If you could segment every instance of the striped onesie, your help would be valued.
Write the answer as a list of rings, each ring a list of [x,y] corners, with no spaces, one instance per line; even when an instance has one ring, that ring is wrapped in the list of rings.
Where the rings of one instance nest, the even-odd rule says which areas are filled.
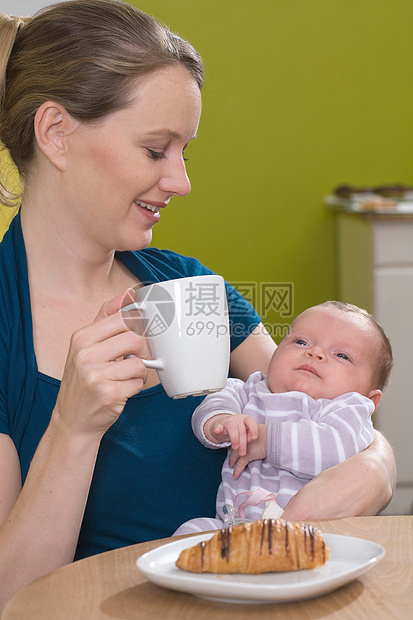
[[[239,494],[263,488],[276,496],[277,504],[284,508],[293,495],[316,475],[358,453],[370,445],[375,434],[371,419],[374,405],[371,399],[351,391],[334,399],[314,399],[303,392],[271,393],[265,376],[258,371],[250,376],[246,382],[236,379],[228,379],[223,391],[207,396],[192,416],[192,428],[199,441],[205,446],[212,449],[230,447],[230,443],[215,444],[209,441],[203,433],[203,426],[208,419],[220,413],[251,415],[260,424],[267,424],[267,457],[262,460],[251,461],[237,480],[232,477],[233,470],[228,464],[230,449],[222,469],[222,481],[218,489],[215,519],[204,517],[193,519],[183,524],[174,535],[204,531],[221,528],[225,519],[225,506],[234,506],[234,498]],[[247,506],[245,516],[254,521],[260,518],[265,507],[262,502],[259,506]]]

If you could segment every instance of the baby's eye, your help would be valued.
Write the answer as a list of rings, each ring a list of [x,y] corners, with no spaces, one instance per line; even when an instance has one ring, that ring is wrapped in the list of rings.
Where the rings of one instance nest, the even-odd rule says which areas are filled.
[[[335,355],[340,358],[345,360],[349,360],[349,358],[346,354],[342,353],[339,353]]]
[[[308,344],[305,340],[301,339],[299,339],[299,338],[295,340],[296,343],[302,346],[308,346]]]

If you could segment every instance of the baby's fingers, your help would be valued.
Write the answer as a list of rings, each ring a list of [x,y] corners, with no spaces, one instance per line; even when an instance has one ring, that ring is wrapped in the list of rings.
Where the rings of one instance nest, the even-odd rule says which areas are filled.
[[[232,469],[240,457],[239,452],[238,450],[232,448],[230,454],[228,462],[230,468],[231,467]]]
[[[244,470],[250,461],[250,460],[247,455],[238,458],[238,460],[236,461],[233,473],[233,479],[237,479]]]
[[[247,454],[247,449],[248,443],[256,439],[258,435],[258,425],[256,421],[253,417],[244,415],[232,416],[236,429],[236,439],[234,431],[234,437],[235,441],[231,444],[233,448],[237,449],[241,457]]]
[[[225,426],[228,434],[232,449],[238,451],[242,455],[246,453],[247,441],[246,429],[244,425],[237,415],[232,417]]]
[[[248,442],[253,441],[258,438],[258,424],[256,420],[252,417],[250,416],[245,416],[244,421],[245,428],[247,429],[247,436]]]
[[[214,434],[222,434],[225,430],[222,424],[218,424],[212,428],[214,429],[213,430]]]

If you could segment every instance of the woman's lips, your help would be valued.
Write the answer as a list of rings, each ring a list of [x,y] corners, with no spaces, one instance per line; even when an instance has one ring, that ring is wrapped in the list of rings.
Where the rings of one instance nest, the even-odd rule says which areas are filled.
[[[166,205],[164,204],[160,205],[159,203],[155,205],[156,204],[152,204],[144,202],[140,200],[136,200],[135,203],[139,206],[154,213],[159,213],[160,209],[165,207]]]
[[[147,219],[152,225],[157,223],[160,219],[160,210],[166,207],[168,203],[147,203],[143,201],[139,200],[135,200],[136,205],[140,211]]]

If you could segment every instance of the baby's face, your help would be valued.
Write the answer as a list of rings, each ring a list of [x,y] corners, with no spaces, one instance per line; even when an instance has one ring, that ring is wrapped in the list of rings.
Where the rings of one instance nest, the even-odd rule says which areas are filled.
[[[380,338],[371,325],[361,317],[351,312],[346,312],[330,307],[314,307],[305,311],[296,319],[288,336],[284,338],[275,352],[271,361],[267,377],[270,389],[275,393],[290,391],[301,391],[315,399],[324,398],[331,399],[348,392],[358,392],[370,398],[376,393],[381,394],[379,390],[374,390],[373,381],[374,369],[381,345]]]

